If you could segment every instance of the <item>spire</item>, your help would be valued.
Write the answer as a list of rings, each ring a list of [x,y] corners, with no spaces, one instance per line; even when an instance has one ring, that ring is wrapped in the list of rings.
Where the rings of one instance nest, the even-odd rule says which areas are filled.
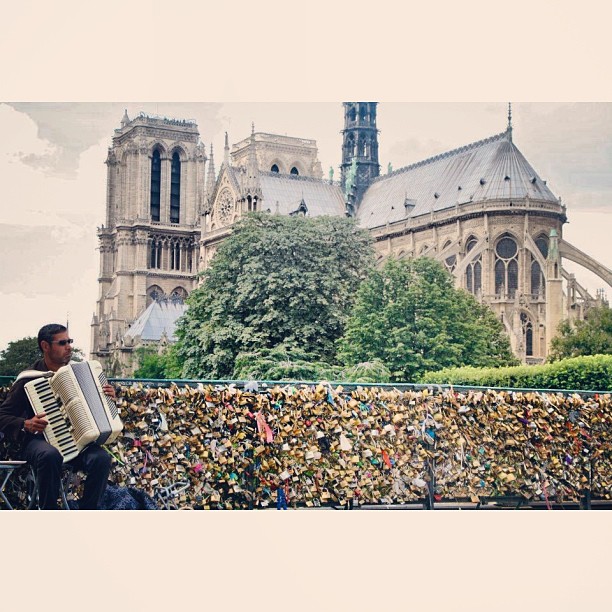
[[[512,117],[511,106],[511,102],[509,102],[508,105],[508,122],[507,131],[508,139],[511,143],[512,141]]]
[[[253,179],[256,177],[258,170],[258,166],[256,154],[255,145],[254,133],[252,133],[251,138],[251,142],[249,146],[248,158],[247,167],[247,175],[249,179]]]
[[[124,128],[130,121],[129,117],[127,113],[127,109],[124,110],[124,115],[121,121],[121,127]]]
[[[229,166],[229,145],[228,134],[229,133],[225,132],[225,136],[224,157],[224,163]]]
[[[251,135],[253,138],[255,131],[253,130],[255,130],[254,126],[254,122],[252,122],[252,130]]]
[[[209,202],[212,197],[214,188],[215,180],[215,172],[213,150],[213,146],[211,142],[210,151],[210,156],[209,165],[206,184],[206,188],[207,198]]]

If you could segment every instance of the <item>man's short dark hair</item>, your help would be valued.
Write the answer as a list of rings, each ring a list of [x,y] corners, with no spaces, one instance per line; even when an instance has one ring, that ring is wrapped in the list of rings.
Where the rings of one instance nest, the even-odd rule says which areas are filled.
[[[60,324],[47,324],[40,329],[38,333],[38,345],[40,350],[42,351],[41,341],[45,341],[51,343],[55,335],[63,332],[68,331],[66,327]]]

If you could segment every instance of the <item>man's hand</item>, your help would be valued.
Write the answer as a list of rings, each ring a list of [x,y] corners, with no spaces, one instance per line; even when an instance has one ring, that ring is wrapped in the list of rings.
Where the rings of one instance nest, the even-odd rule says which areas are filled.
[[[112,400],[116,399],[116,394],[115,390],[113,386],[109,384],[105,384],[102,388],[105,394],[111,398]]]
[[[48,424],[48,423],[43,417],[47,415],[45,413],[41,413],[38,415],[36,415],[30,419],[26,419],[24,423],[24,428],[28,433],[37,434],[43,431]]]

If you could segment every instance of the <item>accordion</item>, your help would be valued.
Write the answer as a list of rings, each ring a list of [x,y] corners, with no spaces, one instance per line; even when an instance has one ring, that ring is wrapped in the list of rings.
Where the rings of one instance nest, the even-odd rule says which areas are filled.
[[[29,371],[22,374],[19,378],[37,376],[25,385],[25,391],[36,415],[44,413],[48,423],[43,432],[46,440],[60,452],[65,463],[75,457],[89,444],[110,444],[117,438],[123,428],[115,402],[103,392],[102,386],[108,382],[98,361],[71,363],[58,369],[55,373],[51,372],[45,373]]]

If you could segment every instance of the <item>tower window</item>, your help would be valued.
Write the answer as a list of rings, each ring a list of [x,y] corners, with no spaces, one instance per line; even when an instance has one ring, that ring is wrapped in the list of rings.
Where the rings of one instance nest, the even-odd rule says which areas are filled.
[[[170,223],[179,223],[180,217],[180,191],[181,169],[181,164],[178,152],[174,152],[172,156],[171,169],[171,179],[170,202]]]
[[[151,164],[151,181],[150,208],[152,221],[156,222],[160,222],[160,204],[161,182],[161,164],[160,153],[157,149],[153,152]]]
[[[172,244],[170,254],[171,255],[170,268],[173,270],[181,270],[181,247],[179,242]]]
[[[295,166],[291,168],[290,173],[292,175],[298,176],[299,175],[299,171],[298,170]]]
[[[279,167],[275,164],[273,164],[271,168],[271,172],[275,173],[279,173]]]

